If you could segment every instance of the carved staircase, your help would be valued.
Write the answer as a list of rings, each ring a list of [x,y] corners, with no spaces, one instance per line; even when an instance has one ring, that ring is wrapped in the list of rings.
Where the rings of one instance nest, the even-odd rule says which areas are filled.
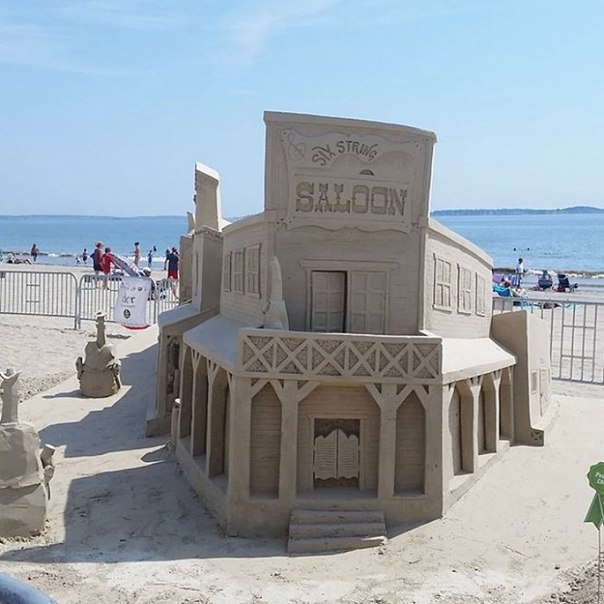
[[[382,511],[368,510],[319,510],[297,509],[292,511],[289,529],[288,553],[314,553],[347,550],[379,546],[387,541],[384,515]]]

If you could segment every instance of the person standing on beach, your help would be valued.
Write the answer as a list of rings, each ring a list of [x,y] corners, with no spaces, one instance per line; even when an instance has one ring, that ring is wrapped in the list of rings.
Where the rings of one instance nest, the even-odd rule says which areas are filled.
[[[86,263],[88,258],[88,255],[87,248],[84,248],[82,254],[82,259],[83,263]]]
[[[134,263],[138,268],[139,266],[140,259],[141,257],[140,246],[140,242],[135,242],[134,244],[134,248],[133,255]]]
[[[93,264],[93,269],[97,278],[103,270],[101,263],[102,258],[103,254],[102,247],[103,249],[103,243],[99,241],[95,244],[95,248],[93,251],[91,256]],[[97,285],[97,281],[95,281],[95,288]]]
[[[523,259],[519,258],[516,266],[513,284],[517,288],[521,287],[522,278],[524,273],[524,268]]]
[[[178,271],[179,257],[177,249],[173,246],[171,250],[167,250],[166,260],[168,275],[168,279],[171,285],[172,292],[175,297],[177,296],[176,286],[178,279]]]
[[[104,275],[104,288],[108,288],[108,277],[110,273],[112,264],[117,267],[119,267],[113,258],[110,247],[106,247],[101,259],[101,263],[102,271]]]
[[[37,258],[39,254],[39,249],[36,243],[35,242],[32,246],[30,254],[31,254],[32,258],[34,263],[37,262]]]
[[[150,269],[152,268],[153,252],[152,250],[149,250],[147,257],[148,264],[148,268]]]

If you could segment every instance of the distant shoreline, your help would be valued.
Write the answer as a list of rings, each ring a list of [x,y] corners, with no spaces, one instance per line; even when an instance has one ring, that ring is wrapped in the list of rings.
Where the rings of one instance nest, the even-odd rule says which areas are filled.
[[[574,206],[565,208],[553,209],[508,208],[492,209],[451,209],[435,210],[431,212],[431,216],[474,216],[497,215],[545,215],[560,214],[564,215],[571,214],[600,214],[604,213],[604,208],[600,208],[589,206]]]

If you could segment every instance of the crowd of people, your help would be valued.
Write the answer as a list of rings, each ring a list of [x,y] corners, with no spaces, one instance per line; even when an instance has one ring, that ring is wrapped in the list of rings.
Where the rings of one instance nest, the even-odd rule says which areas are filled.
[[[124,270],[123,259],[116,259],[112,252],[111,248],[104,246],[103,242],[97,241],[93,251],[89,256],[85,247],[81,256],[82,261],[86,264],[88,257],[90,257],[95,275],[105,277],[104,286],[107,287],[107,279],[113,268]],[[179,254],[176,246],[166,250],[164,264],[164,268],[167,272],[167,277],[173,295],[177,297],[177,290],[179,259]],[[140,242],[135,242],[133,252],[133,263],[140,276],[151,277],[151,271],[153,259],[153,252],[157,250],[155,246],[147,253],[147,267],[141,269],[141,253]]]

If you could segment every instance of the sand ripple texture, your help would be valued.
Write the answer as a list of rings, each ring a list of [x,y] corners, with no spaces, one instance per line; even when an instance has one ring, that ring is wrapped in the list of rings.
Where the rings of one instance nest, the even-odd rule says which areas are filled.
[[[51,317],[0,315],[0,370],[4,371],[8,368],[21,371],[19,382],[19,391],[23,400],[30,398],[38,393],[49,389],[61,382],[76,375],[75,362],[78,356],[83,356],[86,344],[97,336],[93,322],[84,323],[81,330],[73,330],[71,319]],[[107,336],[110,341],[118,342],[130,337],[129,331],[118,325],[108,323]]]

